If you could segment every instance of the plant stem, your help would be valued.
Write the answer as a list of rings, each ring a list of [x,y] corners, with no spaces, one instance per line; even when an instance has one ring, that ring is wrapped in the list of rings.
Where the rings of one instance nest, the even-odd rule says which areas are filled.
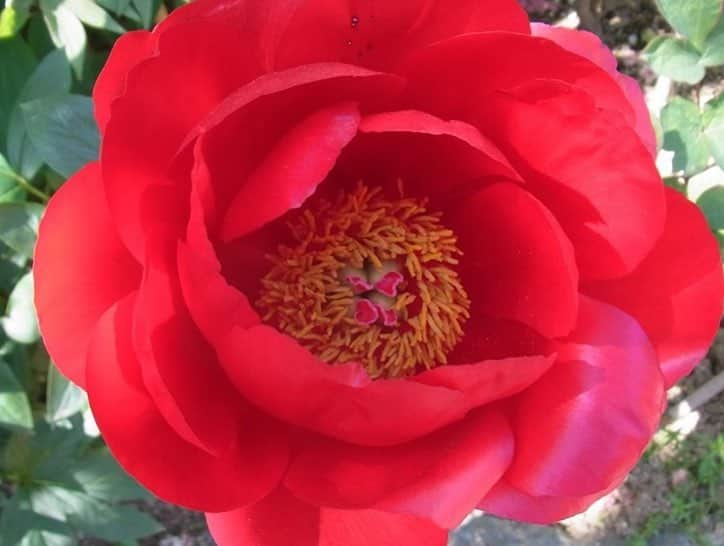
[[[42,191],[36,188],[27,180],[23,177],[11,171],[6,170],[0,168],[0,174],[7,176],[16,182],[22,188],[36,197],[47,203],[51,197]]]

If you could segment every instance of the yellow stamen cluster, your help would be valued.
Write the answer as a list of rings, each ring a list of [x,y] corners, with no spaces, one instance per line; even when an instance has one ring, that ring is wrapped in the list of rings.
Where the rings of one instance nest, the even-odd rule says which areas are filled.
[[[320,200],[304,208],[289,224],[296,246],[280,246],[275,256],[270,257],[274,266],[263,279],[259,306],[266,321],[292,336],[319,358],[328,363],[360,362],[372,378],[387,378],[407,376],[446,363],[448,355],[464,335],[462,327],[469,315],[470,302],[454,268],[461,254],[454,233],[440,224],[441,214],[426,212],[426,202],[414,198],[386,199],[379,188],[371,189],[361,183],[354,191],[340,196],[336,201]],[[405,279],[390,306],[397,312],[398,324],[392,327],[377,323],[366,326],[355,320],[353,313],[356,297],[353,289],[341,273],[352,268],[356,269],[389,267],[390,262],[396,263]]]

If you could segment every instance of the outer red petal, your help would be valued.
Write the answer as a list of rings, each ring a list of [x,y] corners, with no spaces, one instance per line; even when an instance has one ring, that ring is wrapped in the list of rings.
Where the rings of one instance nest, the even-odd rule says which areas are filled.
[[[516,2],[509,0],[494,0],[483,3],[473,0],[460,0],[452,10],[445,0],[418,0],[383,3],[366,0],[313,0],[302,3],[290,22],[283,39],[279,41],[275,64],[283,66],[306,63],[327,58],[384,69],[393,68],[405,55],[426,45],[455,35],[486,30],[505,30],[529,34],[527,15]]]
[[[85,363],[87,346],[96,323],[107,309],[137,287],[140,281],[140,266],[131,256],[121,242],[109,215],[98,164],[91,163],[68,180],[53,197],[42,220],[34,260],[35,304],[44,341],[52,359],[66,376],[81,386],[85,386]]]
[[[180,283],[190,313],[195,323],[209,342],[223,338],[235,325],[246,329],[262,322],[246,296],[227,282],[221,273],[218,264],[197,252],[184,243],[180,243],[177,254]]]
[[[601,494],[631,470],[647,445],[656,429],[665,404],[663,381],[654,352],[646,335],[636,321],[615,307],[583,297],[576,329],[558,348],[558,361],[543,378],[523,393],[518,401],[513,424],[516,440],[516,455],[505,479],[515,487],[533,496],[567,496],[574,497]]]
[[[193,509],[217,511],[228,510],[259,500],[275,488],[287,464],[287,446],[277,425],[248,407],[244,421],[237,431],[240,438],[234,448],[220,457],[215,457],[182,440],[169,426],[146,393],[141,378],[141,371],[131,343],[131,330],[135,301],[135,293],[109,309],[98,324],[89,348],[87,381],[90,404],[99,427],[112,452],[126,470],[161,498]]]
[[[607,71],[622,89],[633,109],[635,117],[634,126],[637,133],[651,154],[655,157],[657,149],[656,138],[644,96],[637,82],[631,78],[618,72],[616,59],[610,50],[601,41],[596,35],[590,32],[551,26],[546,24],[532,23],[531,28],[533,35],[543,37],[551,40],[570,51],[589,59]]]
[[[187,231],[186,242],[180,242],[177,251],[179,281],[186,304],[194,321],[205,338],[213,345],[215,341],[226,336],[235,325],[247,328],[260,323],[260,319],[246,295],[228,283],[221,270],[222,266],[217,257],[215,249],[209,239],[207,224],[208,217],[215,209],[216,205],[209,170],[202,152],[204,137],[196,141],[194,152],[195,161],[192,177],[189,220]],[[264,255],[260,252],[258,267],[265,268]]]
[[[479,108],[483,132],[491,136],[505,152],[525,179],[529,190],[551,210],[573,243],[582,278],[610,278],[624,275],[634,269],[652,249],[663,228],[665,213],[664,189],[652,158],[634,132],[616,113],[597,108],[589,95],[579,89],[558,83],[532,82],[510,93],[500,93],[489,96]]]
[[[357,508],[373,508],[427,518],[444,528],[452,528],[458,525],[475,504],[501,477],[509,465],[513,452],[513,437],[506,419],[499,413],[481,410],[466,417],[463,421],[414,442],[387,448],[362,448],[339,442],[329,442],[313,439],[298,454],[285,478],[285,484],[295,495],[314,504],[348,509]]]
[[[93,88],[94,111],[96,120],[102,134],[110,118],[112,102],[124,93],[125,89],[126,79],[130,70],[139,63],[153,55],[158,42],[158,34],[152,34],[146,31],[133,31],[122,35],[115,43],[110,55]]]
[[[718,328],[722,310],[723,283],[721,261],[717,243],[700,211],[684,197],[672,189],[666,189],[668,213],[664,232],[653,251],[633,273],[621,279],[584,285],[584,292],[619,307],[637,319],[649,336],[657,352],[667,388],[689,373],[706,353]]]
[[[458,120],[445,120],[420,111],[408,110],[386,112],[365,116],[360,123],[360,134],[349,148],[351,153],[345,153],[338,166],[340,179],[368,180],[394,188],[399,180],[403,181],[405,193],[431,199],[433,209],[444,210],[457,201],[461,191],[473,182],[477,183],[483,178],[497,178],[523,181],[497,146],[472,125]]]
[[[555,360],[555,356],[531,356],[523,357],[504,358],[499,360],[488,360],[470,364],[447,365],[441,366],[414,376],[411,380],[433,386],[440,386],[459,391],[463,393],[465,398],[465,404],[470,408],[478,407],[496,400],[503,399],[522,391],[536,381],[551,367]]]
[[[403,544],[413,544],[417,546],[444,546],[447,542],[447,532],[422,519],[372,510],[348,511],[314,507],[297,499],[284,489],[279,489],[264,500],[252,506],[231,512],[206,515],[210,531],[219,546],[288,546],[292,540],[295,546],[399,546]]]
[[[528,34],[530,29],[525,11],[513,0],[488,0],[483,3],[476,0],[459,0],[453,10],[445,0],[410,0],[403,2],[380,3],[372,0],[286,0],[282,2],[267,2],[263,0],[238,0],[220,4],[213,0],[198,0],[188,6],[176,11],[163,23],[162,27],[199,18],[210,18],[241,26],[252,38],[244,44],[245,51],[268,72],[293,66],[318,62],[339,61],[385,70],[394,68],[398,61],[408,53],[433,42],[463,33],[493,30],[502,30]]]
[[[478,120],[480,108],[486,104],[485,95],[495,91],[512,89],[530,81],[539,79],[570,83],[584,90],[594,99],[596,106],[620,113],[627,122],[633,123],[634,113],[631,104],[620,87],[606,71],[587,59],[566,50],[548,39],[501,32],[487,32],[461,36],[436,43],[413,54],[400,71],[409,81],[408,93],[414,107],[448,119]]]
[[[320,509],[299,500],[283,488],[279,488],[261,501],[251,506],[224,513],[207,513],[206,518],[209,529],[218,546],[288,546],[293,542],[294,546],[319,546],[320,532]]]
[[[321,432],[332,437],[364,445],[390,445],[414,439],[461,417],[468,410],[464,406],[462,393],[445,388],[429,386],[402,380],[372,381],[359,364],[331,366],[316,358],[294,340],[267,326],[257,326],[248,329],[234,328],[227,337],[216,342],[216,347],[220,361],[229,377],[248,400],[261,407],[279,419]]]
[[[575,324],[578,302],[578,275],[572,245],[553,216],[541,203],[525,190],[514,184],[494,184],[467,198],[454,216],[452,226],[458,237],[465,258],[461,263],[461,277],[473,304],[473,313],[480,313],[523,322],[548,337],[560,337],[569,333]]]
[[[138,298],[137,313],[134,326],[134,340],[142,366],[144,382],[153,400],[172,428],[187,441],[216,455],[224,453],[235,443],[243,414],[243,401],[219,366],[212,349],[202,337],[190,317],[184,304],[177,274],[176,240],[152,234],[149,238],[148,260]]]
[[[608,493],[608,491],[593,495],[578,497],[531,496],[517,489],[504,479],[498,482],[488,493],[478,505],[480,509],[500,517],[536,524],[551,524],[559,521],[584,511],[599,498]],[[615,489],[621,483],[617,484],[609,490]]]
[[[241,183],[241,187],[228,208],[221,230],[221,237],[224,242],[239,238],[278,218],[291,209],[300,207],[332,170],[341,151],[356,135],[361,116],[355,103],[341,103],[329,108],[315,112],[285,134],[251,175]]]
[[[197,21],[192,24],[177,25],[160,34],[157,54],[134,67],[128,74],[125,93],[114,101],[110,120],[107,125],[101,153],[103,173],[110,208],[123,240],[135,256],[142,260],[145,252],[145,234],[164,219],[178,220],[184,213],[184,204],[177,197],[186,194],[187,188],[173,179],[168,171],[171,162],[188,132],[228,94],[258,74],[258,68],[242,49],[242,29],[225,24]],[[172,188],[164,199],[150,198],[164,188]]]

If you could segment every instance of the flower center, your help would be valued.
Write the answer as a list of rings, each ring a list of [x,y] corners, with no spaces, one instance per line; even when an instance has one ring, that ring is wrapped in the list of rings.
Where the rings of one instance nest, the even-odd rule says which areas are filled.
[[[295,245],[280,246],[271,258],[273,266],[264,278],[258,303],[265,320],[290,335],[326,363],[360,362],[374,379],[406,376],[447,363],[447,357],[463,336],[462,326],[469,316],[470,302],[455,270],[460,254],[455,234],[441,224],[441,214],[427,212],[425,201],[412,198],[385,199],[380,188],[371,189],[361,183],[354,191],[342,194],[334,201],[320,199],[303,209],[289,224]]]

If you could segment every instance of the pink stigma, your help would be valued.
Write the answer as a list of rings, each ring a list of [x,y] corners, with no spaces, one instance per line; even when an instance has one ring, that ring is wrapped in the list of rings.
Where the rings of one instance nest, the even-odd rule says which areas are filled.
[[[366,299],[360,299],[355,303],[354,318],[360,323],[366,325],[371,325],[378,321],[380,316],[378,308],[374,303]]]
[[[385,274],[380,280],[375,283],[374,288],[380,293],[386,296],[393,298],[397,296],[397,290],[400,284],[403,282],[404,278],[402,274],[396,271],[392,271]]]

